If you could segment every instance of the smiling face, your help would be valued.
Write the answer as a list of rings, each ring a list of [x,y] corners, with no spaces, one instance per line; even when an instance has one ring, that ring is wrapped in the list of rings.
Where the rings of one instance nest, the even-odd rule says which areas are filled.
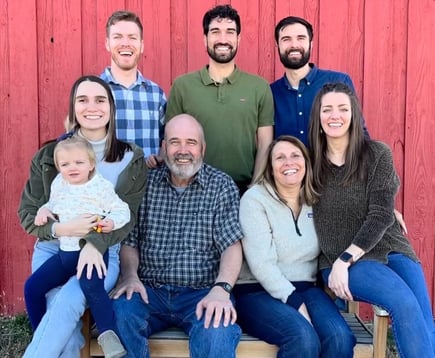
[[[306,172],[306,166],[305,159],[302,152],[298,147],[291,143],[286,141],[281,141],[276,143],[276,144],[272,150],[271,155],[272,172],[276,187],[279,193],[283,189],[294,187],[300,188]]]
[[[77,185],[86,183],[89,179],[91,174],[95,168],[95,164],[91,161],[88,153],[86,149],[78,147],[72,147],[70,148],[65,148],[59,149],[56,153],[56,161],[59,171],[64,179],[69,183],[73,185]]]
[[[299,23],[291,24],[284,27],[279,31],[278,48],[281,63],[288,69],[298,69],[306,65],[310,58],[311,44],[307,28],[303,25]]]
[[[136,23],[129,21],[120,21],[110,26],[108,37],[106,39],[106,48],[111,54],[111,64],[112,68],[115,67],[125,71],[136,69],[140,56],[143,52],[143,39],[142,39],[139,27]]]
[[[74,103],[74,107],[76,119],[80,126],[81,131],[87,138],[92,139],[103,138],[106,134],[106,126],[109,121],[110,115],[110,105],[107,92],[105,88],[97,82],[87,81],[82,81],[77,88]]]
[[[352,118],[352,110],[350,98],[347,94],[340,92],[329,92],[322,96],[320,108],[320,124],[326,136],[332,138],[348,138],[349,134],[349,129]]]
[[[198,122],[188,115],[182,114],[173,118],[166,124],[165,131],[165,138],[162,144],[164,151],[164,160],[170,171],[172,183],[176,186],[181,187],[187,186],[191,179],[198,171],[202,164],[205,151],[204,135]]]
[[[217,63],[228,63],[232,61],[236,55],[240,39],[240,37],[237,33],[237,26],[235,21],[227,18],[215,18],[210,22],[208,34],[204,36],[204,40],[207,51],[210,58]]]

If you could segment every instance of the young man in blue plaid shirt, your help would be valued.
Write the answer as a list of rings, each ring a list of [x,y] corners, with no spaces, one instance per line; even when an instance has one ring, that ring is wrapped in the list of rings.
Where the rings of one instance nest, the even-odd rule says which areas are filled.
[[[165,165],[149,171],[146,192],[139,211],[138,221],[135,228],[123,243],[120,256],[121,262],[120,280],[115,291],[114,309],[120,336],[128,352],[128,357],[149,357],[147,338],[152,334],[172,326],[179,326],[189,337],[190,358],[234,358],[241,332],[236,320],[231,291],[240,271],[242,256],[240,241],[242,234],[238,219],[239,195],[236,185],[228,175],[204,163],[203,158],[205,150],[204,134],[200,124],[190,115],[182,114],[175,117],[166,125],[163,147]]]
[[[143,29],[140,19],[136,14],[126,11],[116,11],[109,18],[106,25],[106,48],[111,54],[111,65],[99,76],[110,85],[115,99],[116,107],[116,130],[118,138],[126,141],[133,142],[140,146],[144,151],[148,166],[157,164],[166,107],[166,97],[163,91],[156,83],[144,78],[138,69],[138,62],[143,50]]]

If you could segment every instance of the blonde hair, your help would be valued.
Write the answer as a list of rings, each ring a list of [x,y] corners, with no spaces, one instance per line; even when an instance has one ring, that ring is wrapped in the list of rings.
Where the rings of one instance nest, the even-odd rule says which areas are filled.
[[[59,141],[55,146],[53,155],[54,161],[55,166],[58,171],[60,171],[57,157],[58,152],[62,150],[66,150],[67,151],[73,149],[82,149],[86,151],[90,162],[94,167],[89,176],[92,177],[95,171],[96,161],[96,156],[94,151],[90,143],[85,139],[74,134],[73,136]]]

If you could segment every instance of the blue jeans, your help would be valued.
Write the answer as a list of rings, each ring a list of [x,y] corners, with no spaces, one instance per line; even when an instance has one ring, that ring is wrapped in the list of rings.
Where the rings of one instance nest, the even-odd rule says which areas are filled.
[[[80,356],[80,350],[84,343],[84,339],[81,333],[81,323],[80,319],[86,307],[86,300],[79,283],[75,276],[69,279],[67,283],[50,291],[47,295],[47,311],[35,332],[32,340],[25,352],[23,358],[76,358]],[[57,240],[50,241],[37,241],[35,245],[32,260],[32,272],[36,271],[44,262],[52,256],[58,253],[59,248],[59,244]],[[119,271],[119,244],[109,248],[109,262],[108,269],[104,284],[106,291],[110,291],[114,286],[118,277]]]
[[[196,317],[195,312],[197,303],[208,293],[210,289],[194,289],[166,285],[156,288],[146,287],[149,303],[145,303],[137,292],[128,301],[124,295],[114,301],[114,308],[121,339],[128,353],[127,358],[149,358],[148,337],[154,333],[161,331],[173,326],[180,327],[189,337],[190,358],[234,358],[236,348],[240,338],[241,330],[237,324],[225,327],[221,324],[218,328],[211,327],[204,329],[204,315],[199,321]]]
[[[240,284],[235,287],[234,291],[236,302],[236,309],[238,313],[238,321],[244,332],[279,347],[277,358],[289,358],[300,357],[309,358],[328,357],[352,358],[356,339],[334,303],[321,289],[314,287],[299,293],[303,298],[311,319],[312,325],[294,308],[273,297],[263,289],[260,284]]]
[[[405,358],[430,358],[435,357],[434,353],[435,341],[435,330],[429,297],[421,264],[415,262],[403,254],[395,253],[389,253],[387,264],[372,260],[361,260],[349,268],[349,288],[355,300],[377,305],[389,312],[391,318],[393,332],[400,357]],[[321,272],[326,283],[331,269],[326,269]]]

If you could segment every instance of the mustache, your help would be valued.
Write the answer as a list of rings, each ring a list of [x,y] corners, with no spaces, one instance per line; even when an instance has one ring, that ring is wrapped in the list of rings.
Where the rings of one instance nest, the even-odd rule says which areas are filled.
[[[291,52],[298,52],[303,55],[305,51],[301,49],[297,48],[291,48],[285,51],[285,55],[287,55],[287,57],[290,53]]]
[[[193,155],[189,154],[178,154],[174,156],[174,159],[177,160],[188,160],[192,161],[194,160]]]
[[[226,46],[230,48],[232,51],[233,47],[231,44],[227,43],[216,43],[213,47],[214,49],[219,46]]]

